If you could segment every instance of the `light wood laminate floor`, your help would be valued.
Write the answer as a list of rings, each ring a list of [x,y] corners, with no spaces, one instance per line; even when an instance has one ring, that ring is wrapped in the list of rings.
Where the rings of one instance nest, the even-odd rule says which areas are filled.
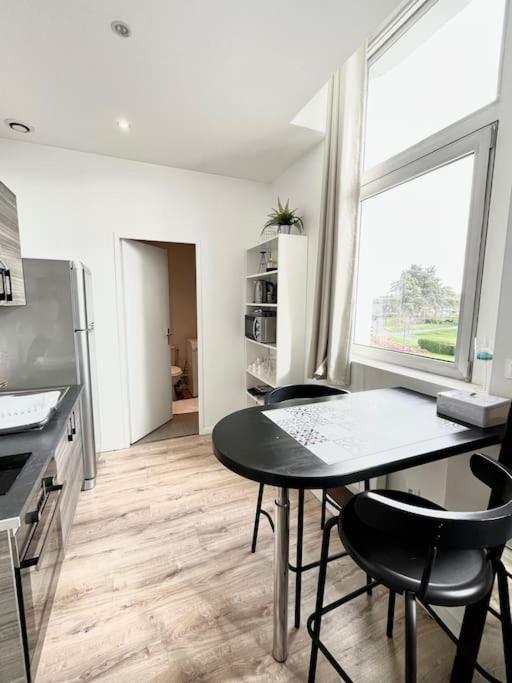
[[[276,664],[270,654],[272,647],[272,535],[262,519],[259,547],[255,556],[249,552],[257,485],[228,472],[213,457],[209,438],[195,436],[133,447],[127,450],[105,454],[100,463],[96,490],[82,494],[49,626],[36,683],[56,683],[64,681],[161,682],[306,681],[310,643],[304,625],[297,632],[290,626],[290,657],[285,665]],[[403,609],[399,600],[394,640],[385,637],[386,595],[380,587],[371,598],[362,597],[324,619],[325,638],[357,682],[401,682],[403,674]],[[421,681],[440,682],[447,680],[455,648],[432,621],[420,612],[418,658]],[[332,600],[363,582],[363,574],[347,558],[330,565],[327,598]],[[319,557],[319,502],[307,492],[305,515],[305,560]],[[503,679],[499,631],[490,616],[480,659]],[[303,616],[312,612],[317,571],[305,575]],[[339,680],[320,655],[317,682],[329,682]],[[272,509],[272,488],[267,488],[267,509]]]

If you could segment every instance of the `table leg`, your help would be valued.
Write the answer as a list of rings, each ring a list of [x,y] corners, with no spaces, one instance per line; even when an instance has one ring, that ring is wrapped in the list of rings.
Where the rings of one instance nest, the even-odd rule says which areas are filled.
[[[287,488],[276,487],[275,512],[274,557],[274,602],[273,625],[273,658],[279,662],[285,662],[288,654],[288,578],[289,556],[289,493]]]

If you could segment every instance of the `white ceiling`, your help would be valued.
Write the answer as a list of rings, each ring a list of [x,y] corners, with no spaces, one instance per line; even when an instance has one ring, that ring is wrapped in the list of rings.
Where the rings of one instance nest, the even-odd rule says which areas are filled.
[[[1,3],[0,19],[0,136],[142,161],[265,181],[273,179],[319,139],[319,132],[289,124],[293,118],[326,81],[329,76],[386,17],[400,0],[43,0],[19,0]],[[34,132],[25,136],[11,132],[2,122],[7,118],[18,118],[34,127]],[[122,39],[112,33],[109,23],[117,18],[126,21],[133,30],[132,38]],[[125,116],[133,126],[128,134],[121,133],[114,122]]]

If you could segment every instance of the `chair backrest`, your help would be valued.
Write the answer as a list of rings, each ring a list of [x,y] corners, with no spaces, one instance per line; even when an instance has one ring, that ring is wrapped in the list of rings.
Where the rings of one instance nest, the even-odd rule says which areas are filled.
[[[503,545],[512,538],[512,471],[489,456],[475,453],[470,460],[473,474],[485,484],[493,488],[493,499],[498,505],[487,510],[472,512],[454,512],[410,505],[386,496],[386,492],[365,492],[357,495],[354,501],[354,513],[364,523],[389,535],[406,539],[418,540],[433,548],[447,547],[461,549],[495,548]]]
[[[347,390],[319,384],[297,384],[278,387],[267,393],[265,397],[265,405],[269,406],[286,401],[300,399],[312,399],[322,397],[349,394]]]

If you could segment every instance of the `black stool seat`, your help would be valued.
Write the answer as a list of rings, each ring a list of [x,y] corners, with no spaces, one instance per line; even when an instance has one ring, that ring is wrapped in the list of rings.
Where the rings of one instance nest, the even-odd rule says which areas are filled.
[[[424,570],[430,551],[429,544],[421,539],[407,538],[405,543],[400,543],[400,535],[395,528],[391,535],[364,524],[355,512],[355,498],[348,502],[338,523],[339,534],[346,549],[361,568],[368,574],[396,593],[412,592],[419,593]],[[477,602],[485,596],[491,588],[493,579],[493,571],[485,550],[479,549],[467,549],[439,548],[424,598],[427,603],[442,606],[450,606]],[[406,504],[432,509],[443,510],[444,508],[413,494],[403,492],[382,490],[374,492]]]
[[[417,683],[416,626],[416,604],[418,600],[458,646],[457,656],[468,673],[462,677],[457,675],[457,681],[470,681],[475,667],[487,680],[497,681],[476,662],[482,630],[473,632],[471,622],[464,620],[460,641],[429,605],[457,606],[478,612],[483,627],[494,580],[497,576],[500,610],[497,616],[501,620],[507,683],[512,683],[512,622],[506,572],[501,557],[505,543],[512,537],[512,471],[488,455],[474,454],[469,461],[474,476],[491,489],[490,506],[485,510],[466,512],[449,511],[421,497],[398,491],[370,491],[358,494],[345,505],[342,516],[327,521],[324,532],[315,612],[308,618],[308,629],[312,642],[308,683],[315,683],[318,651],[322,652],[344,681],[352,680],[320,638],[322,616],[365,593],[365,585],[327,605],[323,604],[331,528],[336,524],[342,543],[356,564],[373,579],[372,586],[382,584],[389,588],[387,635],[392,638],[396,593],[403,594],[405,613],[405,683]]]

